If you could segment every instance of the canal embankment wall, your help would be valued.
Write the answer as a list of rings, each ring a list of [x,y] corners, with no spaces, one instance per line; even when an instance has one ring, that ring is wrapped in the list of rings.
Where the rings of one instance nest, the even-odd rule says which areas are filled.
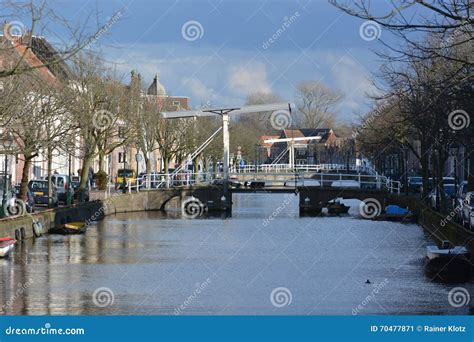
[[[155,211],[164,209],[165,205],[173,200],[192,195],[198,197],[212,209],[218,209],[222,192],[216,189],[199,189],[173,190],[147,191],[138,193],[118,194],[105,198],[103,194],[96,200],[78,205],[61,208],[50,209],[18,217],[0,219],[0,237],[14,237],[22,239],[34,237],[33,222],[38,221],[42,224],[44,232],[57,225],[77,221],[84,221],[89,222],[101,220],[106,216],[121,213],[145,211]],[[451,215],[446,216],[434,211],[423,205],[417,197],[408,196],[388,195],[386,204],[395,204],[408,208],[416,213],[418,223],[438,241],[448,240],[455,244],[466,245],[474,252],[474,234],[454,222]]]
[[[120,213],[163,210],[168,203],[176,205],[180,199],[191,196],[195,196],[205,203],[212,210],[219,209],[222,192],[218,189],[205,189],[175,189],[155,191],[145,191],[137,193],[115,194],[106,198],[103,193],[94,200],[85,203],[67,207],[48,209],[19,217],[17,216],[9,218],[0,219],[0,237],[10,237],[20,239],[24,239],[34,237],[33,222],[40,222],[44,232],[55,226],[66,223],[78,221],[92,222],[101,220],[106,216]]]

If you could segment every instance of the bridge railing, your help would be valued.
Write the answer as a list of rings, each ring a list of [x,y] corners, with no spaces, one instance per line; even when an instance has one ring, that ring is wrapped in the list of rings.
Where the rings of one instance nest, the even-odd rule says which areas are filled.
[[[125,190],[129,192],[163,188],[167,188],[177,186],[185,186],[197,184],[210,184],[214,178],[211,173],[202,172],[198,173],[186,172],[176,173],[159,174],[155,173],[142,175],[142,176],[133,181],[129,180],[126,185]],[[122,189],[122,187],[119,183],[118,187],[115,185],[116,190],[118,188]]]
[[[309,178],[304,176],[304,172],[300,173],[292,173],[286,172],[274,173],[246,172],[246,180],[240,179],[244,174],[239,172],[230,173],[230,177],[233,182],[239,182],[242,186],[245,182],[249,183],[253,180],[266,182],[266,187],[270,187],[275,181],[266,180],[262,178],[264,175],[279,179],[278,186],[311,186],[354,187],[370,189],[385,189],[391,193],[401,194],[401,182],[377,174],[373,175],[358,173],[328,173],[322,172],[316,173]],[[129,180],[126,186],[125,191],[129,192],[181,186],[186,186],[199,184],[208,185],[212,184],[216,179],[222,179],[222,173],[213,174],[206,172],[195,173],[189,172],[165,174],[148,174],[138,178],[134,181]],[[107,189],[109,196],[111,187],[113,188],[115,184],[110,184]],[[252,180],[247,180],[250,175]],[[123,190],[119,184],[119,189]]]
[[[246,172],[248,173],[231,173],[230,176],[234,181],[238,180],[242,184],[244,181],[248,183],[255,181],[264,182],[266,187],[270,187],[274,186],[279,187],[283,186],[288,187],[295,186],[299,186],[342,187],[352,187],[370,189],[384,189],[392,193],[400,193],[401,189],[401,183],[380,175],[371,175],[359,173],[327,173],[321,172],[313,174],[311,177],[307,177],[304,172],[298,173],[290,173],[286,172],[272,173]],[[267,179],[270,175],[272,180]]]
[[[248,173],[259,172],[264,173],[285,172],[289,173],[300,172],[311,172],[334,171],[354,171],[364,173],[372,174],[376,174],[376,172],[373,168],[365,166],[352,165],[338,164],[305,164],[295,165],[291,167],[289,164],[263,164],[257,165],[249,164],[242,166],[233,166],[229,169],[231,173]]]

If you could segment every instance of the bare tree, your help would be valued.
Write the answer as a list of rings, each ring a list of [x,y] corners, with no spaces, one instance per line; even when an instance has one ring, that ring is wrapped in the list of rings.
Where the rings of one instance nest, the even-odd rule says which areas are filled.
[[[324,126],[330,127],[334,126],[336,113],[335,112],[336,107],[342,99],[342,95],[319,82],[315,81],[303,81],[298,84],[296,98],[298,110],[302,113],[304,126],[310,128],[316,128]]]
[[[66,114],[61,89],[59,86],[55,85],[44,86],[44,81],[36,75],[31,74],[27,77],[23,74],[18,80],[21,85],[18,86],[15,96],[20,100],[14,108],[15,113],[4,127],[8,131],[12,132],[18,147],[18,153],[23,155],[24,161],[20,189],[20,196],[25,200],[29,178],[29,174],[33,159],[45,151],[48,162],[48,173],[51,174],[52,151],[57,148],[68,131],[68,120],[65,118]],[[50,184],[50,192],[52,188]]]
[[[81,173],[80,190],[82,194],[87,185],[89,170],[95,157],[99,157],[100,170],[103,171],[104,157],[118,147],[128,143],[132,137],[131,133],[132,128],[125,124],[130,109],[129,93],[126,88],[117,78],[115,74],[111,72],[97,56],[81,54],[80,58],[76,58],[73,65],[74,80],[70,87],[74,100],[70,102],[69,110],[73,117],[74,125],[81,139],[83,163]]]
[[[107,23],[97,22],[94,30],[89,24],[92,13],[84,16],[74,26],[70,19],[61,15],[48,0],[28,0],[24,1],[10,0],[3,0],[0,18],[4,23],[3,28],[3,34],[0,38],[0,58],[14,54],[18,54],[20,58],[6,64],[0,64],[0,78],[21,74],[37,69],[45,67],[53,69],[69,60],[85,48],[92,44],[107,31],[112,24],[119,20],[122,15],[122,11],[115,12]],[[53,53],[49,53],[49,44],[44,37],[49,37],[60,42]],[[41,59],[41,63],[28,63],[32,52]]]
[[[460,62],[473,65],[472,53],[456,55],[447,52],[450,48],[458,46],[468,46],[472,51],[474,21],[472,14],[474,7],[472,0],[408,0],[391,2],[393,7],[389,8],[383,13],[376,12],[371,6],[371,0],[355,0],[350,3],[345,3],[341,0],[328,0],[332,5],[352,16],[365,20],[369,20],[376,23],[385,29],[384,32],[390,32],[405,42],[406,46],[401,48],[393,45],[383,44],[399,54],[399,59],[414,58],[418,59],[439,57],[447,60]],[[438,43],[433,45],[417,34],[421,32],[430,34]]]

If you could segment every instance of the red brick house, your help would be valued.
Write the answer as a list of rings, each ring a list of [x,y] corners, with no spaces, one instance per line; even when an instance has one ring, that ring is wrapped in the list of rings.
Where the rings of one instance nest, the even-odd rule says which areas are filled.
[[[291,138],[319,137],[319,140],[299,140],[294,144],[295,150],[295,164],[333,164],[344,163],[344,158],[342,148],[344,139],[336,136],[332,129],[326,128],[318,128],[314,129],[306,128],[300,129],[289,129],[281,130],[278,136],[279,139]],[[288,142],[276,142],[271,145],[267,163],[271,163],[289,147]],[[287,164],[289,161],[288,153],[277,162],[280,164]]]

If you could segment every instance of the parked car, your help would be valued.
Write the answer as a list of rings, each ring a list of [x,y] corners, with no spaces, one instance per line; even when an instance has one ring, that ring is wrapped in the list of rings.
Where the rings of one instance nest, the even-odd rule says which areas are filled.
[[[28,185],[28,187],[33,194],[34,202],[36,204],[49,204],[48,189],[48,180],[31,180]],[[59,202],[58,198],[58,194],[55,186],[53,184],[52,189],[52,195],[51,202],[54,207],[57,207]]]
[[[25,206],[28,213],[30,213],[34,212],[34,199],[33,194],[29,188],[27,188],[27,199],[25,203]],[[21,186],[20,185],[16,185],[14,188],[15,194],[18,199],[20,195]]]
[[[90,193],[88,185],[87,185],[85,189],[83,190],[84,192],[84,201],[87,202],[90,200]],[[75,201],[79,201],[79,186],[77,187],[72,189],[74,190],[73,199]]]
[[[58,194],[58,200],[63,203],[66,203],[67,199],[67,194],[70,184],[70,180],[68,175],[62,174],[55,174],[51,175],[51,180],[55,187]],[[47,180],[47,176],[42,179]]]
[[[448,203],[453,204],[456,198],[456,188],[455,184],[444,184],[443,189],[444,195],[448,202]],[[438,189],[441,187],[437,187],[431,191],[429,195],[429,199],[431,208],[436,209],[437,209],[437,205]]]
[[[14,190],[11,185],[11,177],[9,174],[7,177],[7,182],[6,184],[7,190],[5,195],[7,206],[8,215],[15,215],[15,213],[10,212],[10,208],[15,208],[15,202],[16,198]],[[0,201],[2,201],[4,194],[5,181],[4,183],[5,178],[4,175],[0,174]]]
[[[408,186],[410,190],[417,193],[421,192],[422,186],[422,177],[414,176],[416,177],[409,177],[408,180]]]
[[[136,178],[135,171],[131,169],[118,169],[115,184],[115,188],[117,189],[121,189],[125,180],[126,185],[127,184],[131,183],[132,185],[136,183]]]
[[[70,186],[74,189],[79,187],[80,186],[81,178],[80,176],[71,176],[70,181]]]
[[[71,176],[71,180],[70,185],[73,191],[73,200],[78,202],[79,198],[79,189],[81,181],[81,177],[79,176]],[[84,190],[84,199],[87,203],[89,200],[89,183],[86,183],[86,187]]]
[[[461,222],[463,226],[473,231],[474,227],[474,192],[467,192],[462,202],[461,217]]]
[[[229,180],[228,182],[228,186],[231,188],[237,188],[237,189],[241,187],[241,183],[237,181],[233,180]],[[218,186],[223,186],[224,182],[223,179],[216,179],[210,184]],[[248,183],[250,187],[250,183],[254,182],[258,182],[256,181],[249,181],[245,183]],[[263,184],[262,188],[264,186]],[[264,185],[264,182],[263,183]]]
[[[462,181],[458,186],[458,198],[464,199],[465,196],[467,192],[467,188],[468,182],[466,181]]]
[[[443,184],[455,184],[455,178],[453,177],[443,177]]]

